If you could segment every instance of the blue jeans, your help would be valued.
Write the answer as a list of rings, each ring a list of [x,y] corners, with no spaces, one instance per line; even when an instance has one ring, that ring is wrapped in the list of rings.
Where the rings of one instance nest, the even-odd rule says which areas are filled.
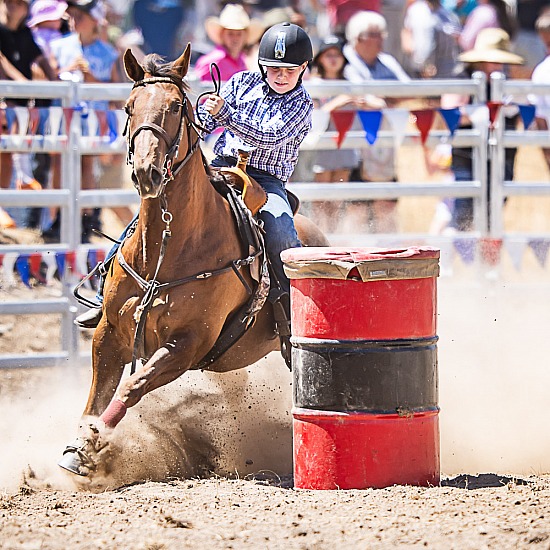
[[[265,241],[266,249],[276,276],[279,280],[282,290],[288,293],[290,292],[290,282],[283,269],[283,264],[280,255],[283,250],[302,246],[295,227],[293,214],[288,199],[284,182],[264,171],[248,166],[246,170],[249,176],[256,180],[266,192],[268,197],[267,203],[258,211],[258,218],[263,222],[265,233]],[[214,167],[232,167],[236,165],[236,159],[229,157],[222,157],[218,156],[210,163]]]
[[[264,171],[248,166],[247,173],[258,182],[267,193],[268,197],[267,203],[260,209],[258,216],[263,222],[265,233],[265,245],[274,271],[283,291],[290,293],[290,283],[283,269],[283,263],[280,257],[281,251],[291,248],[302,246],[296,231],[292,210],[289,203],[284,184],[281,180]],[[216,157],[210,164],[214,167],[234,167],[237,160],[225,157]],[[120,244],[115,243],[106,256],[104,263],[107,264],[116,254]],[[130,228],[138,217],[138,211],[131,222],[123,231],[118,240],[122,243]],[[99,302],[103,302],[103,296],[99,291],[96,296]]]

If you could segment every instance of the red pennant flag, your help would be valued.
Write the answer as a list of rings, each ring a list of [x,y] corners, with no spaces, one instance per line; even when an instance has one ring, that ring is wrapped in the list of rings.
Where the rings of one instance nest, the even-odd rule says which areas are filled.
[[[345,138],[347,133],[350,129],[354,121],[355,115],[354,111],[335,110],[331,112],[331,117],[334,124],[338,133],[337,142],[337,147],[340,148]]]
[[[71,123],[74,112],[75,111],[71,108],[63,108],[63,113],[65,117],[66,123],[66,135],[69,135],[70,131]]]
[[[32,253],[29,257],[30,272],[33,277],[44,284],[46,282],[40,271],[42,262],[42,253]]]
[[[488,101],[487,106],[489,110],[490,128],[494,128],[494,125],[499,113],[500,109],[501,108],[503,104],[502,102],[492,101]]]
[[[496,266],[500,262],[501,250],[503,242],[502,239],[488,238],[481,238],[479,242],[480,248],[480,252],[482,260],[486,265],[492,266]]]
[[[421,141],[424,146],[433,123],[435,111],[431,109],[426,110],[419,110],[411,111],[415,118],[416,125],[420,133],[421,137]]]
[[[106,254],[104,249],[98,249],[96,252],[96,258],[97,262],[103,262],[105,259]]]
[[[7,125],[6,112],[4,108],[0,108],[0,135],[4,134],[4,127],[8,128],[7,127]]]
[[[105,135],[108,131],[108,129],[107,114],[105,110],[96,110],[95,113],[98,120],[99,130],[99,135],[100,137]]]
[[[30,135],[36,135],[38,128],[40,120],[40,114],[39,109],[34,107],[35,108],[29,108],[29,120],[28,131]]]
[[[67,263],[74,274],[77,274],[76,257],[76,252],[74,251],[68,251],[70,252],[66,252],[65,257]]]

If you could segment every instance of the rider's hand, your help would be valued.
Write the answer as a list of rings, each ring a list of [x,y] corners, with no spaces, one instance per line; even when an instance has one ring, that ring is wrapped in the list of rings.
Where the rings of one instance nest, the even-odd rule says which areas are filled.
[[[223,106],[225,102],[223,98],[218,95],[214,94],[209,94],[204,104],[204,109],[212,115],[216,115],[220,111]]]

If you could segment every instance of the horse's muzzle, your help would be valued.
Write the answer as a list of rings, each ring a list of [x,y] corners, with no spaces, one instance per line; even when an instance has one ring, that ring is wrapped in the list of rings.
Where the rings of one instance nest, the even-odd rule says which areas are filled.
[[[157,198],[159,195],[163,187],[163,176],[162,171],[153,164],[142,167],[134,167],[132,174],[132,180],[141,197],[146,199],[149,198]]]

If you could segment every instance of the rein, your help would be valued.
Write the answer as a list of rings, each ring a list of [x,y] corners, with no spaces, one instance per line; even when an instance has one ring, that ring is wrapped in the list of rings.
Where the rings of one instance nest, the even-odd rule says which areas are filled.
[[[255,307],[261,302],[240,273],[241,267],[251,265],[263,252],[263,247],[259,242],[249,250],[249,256],[233,261],[227,266],[210,271],[204,271],[178,280],[162,283],[156,280],[164,259],[171,234],[170,226],[173,216],[168,210],[165,188],[167,184],[175,179],[199,147],[204,128],[193,120],[188,112],[189,104],[181,79],[170,76],[148,77],[135,82],[133,88],[160,83],[167,83],[175,85],[182,95],[181,111],[179,127],[176,137],[172,140],[165,129],[155,123],[147,122],[140,124],[130,136],[128,133],[131,115],[129,113],[123,135],[127,135],[128,145],[127,164],[133,164],[134,145],[137,135],[142,131],[150,131],[164,141],[168,148],[164,161],[163,186],[160,198],[162,217],[165,227],[163,231],[160,251],[153,278],[149,280],[144,279],[131,267],[124,257],[121,244],[117,251],[117,259],[120,265],[137,283],[145,293],[134,315],[137,324],[135,329],[131,368],[131,375],[135,372],[138,358],[144,356],[144,334],[146,318],[155,298],[161,291],[193,281],[201,280],[233,271],[252,298],[245,306],[236,322],[239,326],[235,333],[245,330],[251,325],[256,312]],[[209,364],[235,341],[235,336],[232,332],[224,331],[220,336],[213,349],[199,364],[201,368]],[[178,156],[180,141],[186,125],[189,147],[185,157],[174,166],[174,159]],[[218,94],[220,86],[220,74],[217,66],[212,63],[211,73]],[[197,139],[191,144],[191,131],[197,133]],[[217,81],[213,78],[213,66],[217,71]],[[203,157],[203,163],[208,170]]]

